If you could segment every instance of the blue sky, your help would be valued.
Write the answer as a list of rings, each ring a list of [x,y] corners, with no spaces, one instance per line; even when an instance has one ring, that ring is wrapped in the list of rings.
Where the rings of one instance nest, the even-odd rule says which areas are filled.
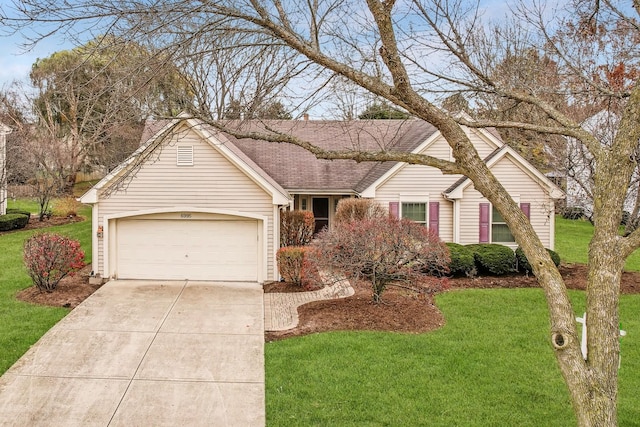
[[[33,49],[26,51],[21,45],[27,41],[21,34],[17,34],[10,36],[4,36],[5,32],[5,28],[0,28],[0,89],[7,86],[14,80],[27,80],[32,64],[39,58],[44,58],[49,56],[56,51],[69,49],[74,46],[61,36],[57,35],[44,40],[36,45]],[[11,8],[11,0],[0,0],[0,6],[4,9]]]
[[[29,71],[33,63],[39,58],[45,58],[57,51],[70,49],[75,46],[61,34],[55,34],[40,42],[30,50],[26,51],[21,45],[26,42],[26,38],[19,34],[15,34],[11,36],[2,36],[5,32],[3,28],[0,28],[0,90],[8,85],[14,80],[28,80]],[[505,15],[507,0],[485,0],[481,2],[485,9],[486,13],[493,17],[500,17]],[[6,10],[11,8],[12,0],[0,0],[0,7]]]

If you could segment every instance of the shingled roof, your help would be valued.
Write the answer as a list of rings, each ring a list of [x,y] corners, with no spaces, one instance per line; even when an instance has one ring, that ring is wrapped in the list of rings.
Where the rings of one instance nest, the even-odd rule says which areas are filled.
[[[246,138],[239,139],[225,132],[225,137],[229,141],[286,190],[344,193],[357,193],[374,182],[392,167],[397,162],[364,162],[360,163],[350,160],[321,160],[301,147],[285,143],[276,143]],[[235,122],[225,123],[228,127],[244,131],[279,132],[295,136],[327,150],[351,150],[356,149],[370,151],[384,150],[391,151],[410,152],[436,132],[435,127],[421,120],[405,120],[337,121],[292,120],[284,121],[269,120]],[[143,141],[154,135],[167,121],[148,122],[143,135]],[[213,127],[205,126],[214,135],[219,133]]]

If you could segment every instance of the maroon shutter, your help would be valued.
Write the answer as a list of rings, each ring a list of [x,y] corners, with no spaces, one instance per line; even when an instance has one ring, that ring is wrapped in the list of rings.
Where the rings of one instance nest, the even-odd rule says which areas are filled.
[[[435,234],[439,236],[439,202],[429,202],[429,227]]]
[[[389,202],[389,213],[392,218],[394,218],[398,219],[399,217],[399,202]]]
[[[521,203],[520,206],[521,209],[527,218],[530,219],[530,203]]]
[[[490,203],[479,203],[479,215],[480,219],[479,224],[479,243],[488,243],[489,241],[490,214]]]

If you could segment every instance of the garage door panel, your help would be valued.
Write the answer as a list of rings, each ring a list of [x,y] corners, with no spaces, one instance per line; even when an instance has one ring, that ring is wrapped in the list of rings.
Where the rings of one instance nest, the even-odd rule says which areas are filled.
[[[189,280],[224,280],[255,281],[258,277],[258,224],[257,220],[211,221],[197,220],[189,221],[129,219],[117,222],[116,274],[120,278]]]

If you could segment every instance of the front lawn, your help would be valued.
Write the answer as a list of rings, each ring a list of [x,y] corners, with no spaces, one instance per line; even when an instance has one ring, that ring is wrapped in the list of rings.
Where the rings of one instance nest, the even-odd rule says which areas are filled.
[[[310,426],[325,425],[358,426],[408,425],[443,426],[573,426],[575,422],[567,392],[549,344],[547,311],[542,292],[538,289],[490,289],[449,292],[437,296],[437,302],[448,323],[438,331],[417,335],[370,332],[330,332],[273,342],[265,344],[267,419],[270,426]],[[620,373],[620,425],[637,425],[640,402],[640,349],[639,330],[640,295],[623,295],[621,303],[621,318],[628,335],[622,339],[622,367]],[[583,310],[585,296],[582,292],[571,292],[578,313]]]
[[[556,216],[555,232],[556,240],[555,249],[561,257],[562,262],[586,264],[588,261],[588,249],[589,241],[593,234],[593,226],[589,221],[583,220],[569,220],[565,219],[560,216]],[[625,266],[625,271],[640,271],[640,251],[636,250],[626,261]]]
[[[549,343],[548,314],[542,291],[538,289],[488,289],[450,292],[436,296],[436,304],[443,312],[447,323],[438,331],[417,335],[376,332],[329,332],[268,343],[265,345],[267,421],[270,426],[312,426],[321,425],[366,426],[402,425],[421,426],[499,426],[506,425],[529,426],[574,426],[575,420],[567,391]],[[619,390],[619,422],[621,426],[638,425],[640,400],[640,320],[640,295],[622,295],[620,304],[621,322],[628,335],[621,339],[621,364]],[[589,222],[564,220],[558,216],[556,223],[556,249],[565,263],[586,263],[588,244],[593,228]],[[571,291],[576,316],[584,311],[584,292]],[[637,251],[626,264],[629,271],[640,271],[640,255]]]
[[[24,268],[22,260],[22,249],[24,241],[36,231],[18,231],[0,236],[0,374],[4,373],[23,353],[57,322],[68,313],[67,309],[38,306],[16,300],[15,294],[22,289],[31,286],[31,281]],[[90,209],[85,207],[80,213],[89,220],[73,224],[49,228],[47,231],[56,232],[80,240],[86,255],[85,262],[91,262],[91,219]],[[10,202],[9,207],[29,208],[29,203],[25,202],[14,204]]]

